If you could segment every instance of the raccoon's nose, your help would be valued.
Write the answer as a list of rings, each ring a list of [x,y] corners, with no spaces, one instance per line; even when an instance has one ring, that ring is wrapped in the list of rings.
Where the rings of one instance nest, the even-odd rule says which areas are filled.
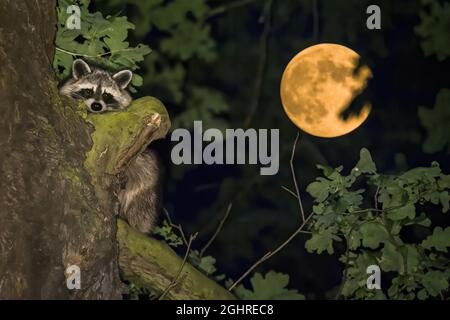
[[[91,109],[96,112],[97,112],[101,111],[103,107],[102,104],[98,103],[99,102],[95,102],[91,104]]]

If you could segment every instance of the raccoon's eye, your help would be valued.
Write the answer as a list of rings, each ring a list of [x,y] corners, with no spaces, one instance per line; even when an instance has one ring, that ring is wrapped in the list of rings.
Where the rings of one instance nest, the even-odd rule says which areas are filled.
[[[112,98],[112,95],[106,92],[102,94],[103,98],[104,99],[108,99]]]
[[[105,91],[102,95],[103,102],[104,100],[105,102],[106,103],[113,103],[114,101],[114,99],[112,95],[106,92]]]
[[[94,93],[92,89],[85,88],[85,89],[80,90],[80,94],[84,97],[91,97],[93,94]]]

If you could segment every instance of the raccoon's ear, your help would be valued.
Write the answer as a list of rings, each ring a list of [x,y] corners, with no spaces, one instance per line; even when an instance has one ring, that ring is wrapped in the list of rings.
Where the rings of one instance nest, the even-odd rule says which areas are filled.
[[[119,86],[120,87],[123,89],[124,89],[128,86],[132,79],[133,74],[132,71],[128,70],[122,70],[124,71],[120,71],[113,75],[113,78]]]
[[[80,59],[76,59],[73,63],[72,74],[73,74],[73,78],[78,79],[83,76],[89,73],[91,73],[91,69],[88,64],[84,61]]]

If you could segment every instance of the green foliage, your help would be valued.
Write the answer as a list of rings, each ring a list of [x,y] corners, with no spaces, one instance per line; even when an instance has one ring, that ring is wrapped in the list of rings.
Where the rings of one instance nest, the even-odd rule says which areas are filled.
[[[326,250],[330,254],[334,253],[333,246],[333,241],[342,239],[335,235],[331,229],[327,229],[321,233],[313,233],[312,237],[305,243],[305,247],[310,253],[315,251],[319,254]]]
[[[192,250],[189,254],[189,262],[200,270],[205,274],[208,276],[212,276],[217,270],[215,264],[216,264],[216,260],[214,257],[210,256],[201,256],[198,250]],[[214,278],[218,281],[222,280],[226,277],[223,275],[216,275]]]
[[[243,285],[239,285],[234,291],[237,296],[244,300],[304,300],[305,298],[303,294],[299,294],[297,290],[291,290],[286,288],[289,283],[289,276],[285,274],[271,271],[264,276],[256,272],[250,280],[253,289],[246,289]]]
[[[201,256],[199,250],[191,250],[189,253],[188,260],[192,265],[201,271],[208,276],[214,276],[216,281],[220,281],[224,279],[226,275],[213,275],[217,270],[215,265],[217,260],[211,256]],[[154,234],[162,237],[170,246],[175,247],[185,244],[183,240],[177,233],[172,225],[165,219],[161,227],[156,227],[154,230]]]
[[[442,89],[437,96],[435,105],[433,109],[431,109],[424,107],[419,107],[418,113],[422,126],[427,130],[428,136],[424,143],[423,148],[425,152],[430,153],[438,152],[447,146],[447,151],[450,152],[450,131],[448,127],[450,120],[450,89]]]
[[[164,219],[163,225],[160,227],[156,227],[153,231],[155,235],[158,235],[162,237],[169,245],[173,247],[177,247],[183,244],[183,242],[182,238],[175,233],[173,228],[170,223],[165,220]]]
[[[422,246],[427,249],[432,249],[433,247],[438,251],[444,252],[444,253],[448,252],[447,246],[448,247],[450,247],[450,227],[447,227],[444,231],[441,227],[437,227],[436,229],[435,227],[433,234],[431,235],[426,239],[422,242]]]
[[[450,245],[450,228],[443,229],[438,226],[431,235],[417,243],[404,243],[400,232],[405,228],[413,226],[429,226],[430,222],[426,213],[418,214],[417,210],[427,210],[438,205],[445,214],[449,209],[450,176],[442,173],[438,163],[433,163],[429,168],[415,168],[399,175],[382,175],[377,173],[375,165],[368,150],[361,149],[360,159],[349,175],[342,175],[342,166],[334,170],[322,167],[324,175],[308,186],[307,191],[315,200],[311,237],[305,244],[306,250],[320,254],[325,250],[330,254],[334,252],[333,245],[345,238],[347,250],[339,259],[346,265],[344,281],[340,294],[347,298],[368,299],[382,299],[387,297],[395,299],[423,299],[443,294],[447,291],[450,274],[450,260],[447,253]],[[371,265],[379,265],[383,272],[392,272],[395,276],[387,292],[378,292],[366,289],[366,268]],[[364,199],[375,199],[372,204]],[[369,190],[375,190],[375,196],[371,195]],[[368,186],[367,190],[356,186]]]
[[[428,12],[424,10],[420,13],[421,19],[421,24],[415,28],[416,33],[423,38],[421,45],[427,57],[428,56],[435,54],[440,62],[444,60],[450,55],[450,44],[448,40],[448,35],[450,27],[450,3],[446,2],[441,4],[438,0],[421,0],[425,7],[429,8]]]
[[[269,271],[264,278],[260,273],[255,273],[251,279],[253,290],[246,289],[243,285],[236,286],[234,293],[243,300],[261,300],[266,299],[289,300],[303,300],[304,296],[298,293],[297,290],[290,290],[286,289],[289,283],[289,276],[285,274]],[[224,280],[226,276],[224,274],[214,275],[217,271],[215,258],[211,256],[201,256],[199,250],[190,250],[188,258],[188,262],[208,276],[213,277],[216,281],[220,281]],[[183,244],[182,240],[175,232],[172,226],[165,220],[162,227],[156,227],[154,233],[163,237],[168,244],[174,247],[177,247]],[[130,287],[131,298],[135,298],[141,293],[138,288]]]
[[[156,0],[130,0],[125,3],[121,0],[98,0],[99,5],[113,12],[121,11],[126,6],[136,13],[131,19],[136,26],[135,34],[141,42],[149,34],[158,33],[158,42],[154,44],[152,54],[145,62],[145,70],[144,81],[147,89],[157,92],[159,97],[166,102],[178,106],[181,111],[173,116],[173,127],[192,128],[193,120],[202,120],[205,127],[213,127],[224,128],[227,124],[220,118],[229,111],[229,106],[222,92],[211,87],[206,87],[201,83],[194,80],[186,85],[189,64],[195,62],[201,65],[212,63],[217,60],[218,52],[215,42],[211,35],[211,27],[206,18],[210,9],[206,0],[195,0],[191,1],[179,0],[170,1]]]
[[[138,63],[144,61],[144,56],[152,52],[147,45],[140,44],[135,47],[131,47],[127,41],[129,29],[134,29],[134,25],[128,21],[127,17],[104,16],[99,12],[90,13],[88,9],[90,0],[80,1],[79,5],[81,12],[81,30],[71,30],[66,27],[66,22],[69,17],[67,11],[67,7],[73,4],[73,1],[65,0],[59,0],[57,9],[58,17],[58,28],[55,41],[56,47],[56,51],[53,65],[59,79],[61,80],[70,75],[73,60],[76,56],[85,58],[88,61],[112,70],[127,69],[138,70]],[[143,81],[141,76],[134,74],[132,82],[132,85],[136,87],[141,86]]]
[[[183,49],[179,45],[172,49],[178,53],[189,51],[191,55],[186,56],[186,58],[196,55],[202,56],[200,52],[205,50],[204,44],[210,46],[213,42],[210,36],[208,27],[202,28],[203,23],[203,18],[208,9],[206,1],[202,0],[193,0],[189,1],[181,0],[176,0],[168,2],[161,0],[149,0],[145,1],[139,0],[130,0],[126,2],[136,9],[137,14],[136,19],[136,35],[143,36],[154,28],[167,33],[163,40],[172,42],[172,39],[184,40],[180,42],[192,48],[187,50]],[[98,1],[115,9],[122,8],[124,4],[124,0],[110,0],[106,1]],[[194,36],[195,39],[191,38],[182,38],[188,35]],[[198,33],[204,34],[203,39]],[[191,30],[191,34],[185,32]],[[179,33],[184,34],[179,37]],[[197,43],[196,39],[201,40]],[[171,46],[166,44],[165,46]]]
[[[386,231],[383,226],[375,222],[369,222],[362,225],[360,230],[362,235],[365,235],[362,239],[362,246],[374,249],[378,248],[381,243],[385,243],[388,239],[388,235]],[[359,247],[358,245],[354,245],[353,248]]]

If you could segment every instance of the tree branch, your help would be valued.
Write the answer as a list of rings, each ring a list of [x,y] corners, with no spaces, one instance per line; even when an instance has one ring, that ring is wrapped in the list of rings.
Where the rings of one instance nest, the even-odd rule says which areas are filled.
[[[310,219],[313,215],[313,213],[311,213],[301,225],[290,235],[288,239],[287,239],[279,246],[273,251],[269,251],[248,269],[238,280],[234,282],[232,286],[230,286],[228,290],[231,291],[246,277],[257,267],[262,263],[267,260],[269,259],[280,251],[293,240],[296,236],[304,231],[303,229],[306,227]]]
[[[231,211],[232,207],[232,203],[230,203],[227,208],[226,212],[224,216],[221,220],[218,227],[217,228],[213,235],[207,243],[201,250],[200,253],[200,257],[202,257],[203,256],[205,252],[213,242],[217,236],[220,232],[222,228],[224,223],[227,219]]]
[[[165,243],[149,237],[136,231],[132,228],[124,221],[119,218],[118,223],[117,237],[119,245],[119,263],[121,274],[124,279],[133,283],[139,287],[145,288],[158,295],[162,294],[170,286],[170,290],[166,292],[165,298],[175,300],[186,299],[190,300],[201,299],[227,300],[236,299],[230,292],[209,278],[179,256]],[[175,285],[171,284],[177,279]],[[180,273],[181,268],[183,272]]]
[[[119,265],[121,269],[123,278],[140,287],[148,289],[164,298],[173,299],[233,299],[234,297],[230,292],[211,280],[187,262],[187,257],[191,247],[192,238],[189,240],[185,257],[181,259],[168,245],[139,233],[130,227],[123,221],[119,219],[117,238],[119,245]],[[147,97],[137,100],[124,112],[111,113],[87,116],[88,121],[94,125],[95,130],[91,135],[94,142],[93,147],[88,153],[85,166],[91,173],[93,180],[100,179],[106,174],[116,175],[122,173],[130,161],[147,147],[151,141],[165,136],[170,126],[170,122],[167,112],[162,104],[156,99]],[[273,251],[270,251],[250,267],[228,290],[231,290],[259,265],[279,252],[299,234],[303,232],[313,214],[305,218],[299,190],[295,175],[293,163],[299,135],[297,135],[292,151],[290,165],[296,193],[302,217],[302,222],[298,229],[285,241]],[[203,254],[221,228],[231,209],[230,205],[216,232],[202,251]]]
[[[186,252],[181,265],[177,274],[175,278],[163,292],[159,298],[159,300],[163,300],[170,290],[176,286],[178,282],[182,272],[183,268],[184,267],[186,263],[190,253],[193,240],[196,238],[196,233],[195,235],[191,235],[188,242]]]
[[[239,8],[260,0],[236,0],[236,1],[229,3],[225,5],[219,6],[210,10],[206,15],[206,19],[209,19],[221,14],[225,13],[231,10]]]
[[[274,0],[266,0],[263,13],[261,17],[264,23],[264,28],[263,32],[261,36],[260,45],[260,54],[258,67],[256,77],[255,88],[255,92],[253,100],[249,108],[249,112],[244,122],[244,127],[247,128],[249,127],[256,112],[260,103],[263,84],[266,69],[267,65],[268,51],[269,39],[271,30],[272,20],[272,12],[273,4]]]
[[[113,50],[98,54],[94,55],[84,54],[70,51],[62,48],[56,47],[55,46],[55,50],[72,56],[79,56],[87,58],[97,58],[106,56],[121,52],[126,52],[136,50],[136,48],[129,48],[117,50]]]
[[[88,152],[85,164],[86,167],[94,178],[107,174],[116,175],[122,173],[126,168],[129,162],[140,153],[153,141],[164,137],[167,133],[170,127],[170,122],[168,114],[162,103],[157,99],[150,97],[145,97],[134,101],[130,107],[124,112],[115,112],[100,114],[91,114],[87,116],[87,120],[94,125],[95,130],[91,135],[94,143],[92,149]]]
[[[299,131],[297,134],[295,141],[293,145],[290,161],[291,174],[293,182],[295,189],[296,195],[298,202],[300,210],[301,216],[303,223],[305,220],[305,216],[303,206],[299,189],[296,177],[294,165],[294,160],[296,149],[300,135]]]
[[[132,228],[125,221],[118,219],[117,240],[119,244],[119,265],[122,277],[140,287],[147,289],[163,298],[170,299],[234,299],[233,295],[191,265],[187,261],[193,237],[190,238],[184,259],[180,258],[167,244],[140,233]],[[170,121],[166,110],[160,101],[151,97],[146,97],[134,101],[131,106],[123,112],[87,115],[87,119],[95,128],[91,135],[93,142],[93,146],[86,156],[85,166],[91,174],[92,180],[105,179],[112,175],[118,175],[125,171],[130,161],[140,153],[154,140],[164,137],[170,128]],[[186,240],[180,226],[184,242]],[[166,211],[170,223],[172,224],[170,217]],[[103,184],[94,183],[94,186]]]
[[[280,251],[292,241],[298,234],[307,232],[304,229],[308,224],[313,215],[313,212],[305,219],[302,202],[298,186],[296,179],[295,170],[293,165],[295,153],[296,146],[298,142],[299,136],[298,132],[295,141],[292,148],[292,153],[290,161],[291,167],[292,178],[296,189],[296,193],[294,193],[286,187],[281,187],[285,190],[292,194],[297,198],[299,206],[301,211],[301,215],[302,221],[299,227],[280,245],[274,250],[268,252],[255,263],[236,281],[230,286],[228,290],[231,291],[246,277],[258,266],[265,261],[269,259]]]
[[[181,225],[182,224],[174,224],[167,209],[165,208],[163,208],[163,210],[165,214],[167,219],[170,226],[178,231],[182,239],[185,246],[188,247],[189,245],[183,229]]]

